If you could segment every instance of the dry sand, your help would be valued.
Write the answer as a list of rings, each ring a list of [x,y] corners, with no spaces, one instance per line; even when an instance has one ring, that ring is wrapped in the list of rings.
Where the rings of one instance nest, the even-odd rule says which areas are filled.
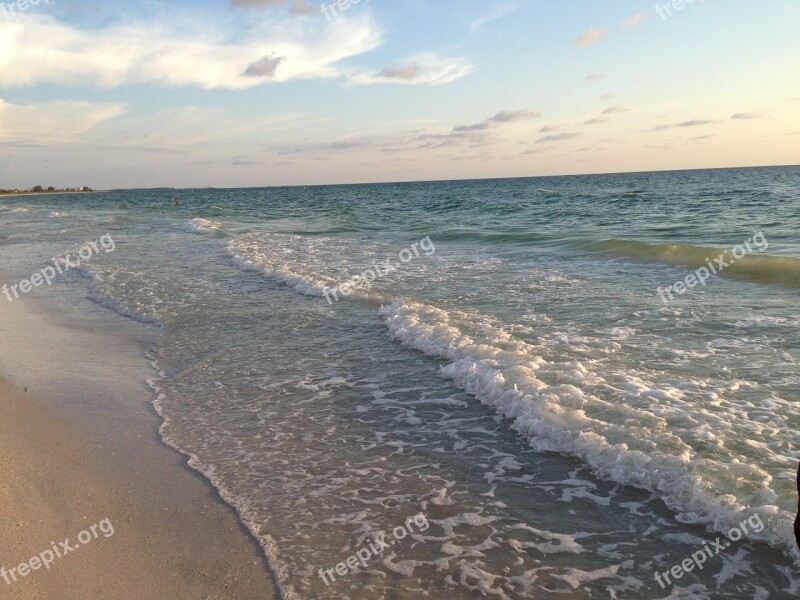
[[[158,420],[149,404],[152,396],[143,379],[153,375],[141,352],[152,337],[144,336],[136,324],[109,317],[107,324],[87,320],[42,298],[27,297],[20,301],[0,304],[0,372],[8,377],[0,380],[0,567],[8,570],[69,538],[74,543],[79,532],[108,518],[115,529],[112,537],[102,535],[58,560],[48,570],[40,569],[9,585],[0,577],[0,597],[47,599],[274,599],[276,590],[260,549],[206,480],[186,467],[186,459],[163,444],[157,434]]]

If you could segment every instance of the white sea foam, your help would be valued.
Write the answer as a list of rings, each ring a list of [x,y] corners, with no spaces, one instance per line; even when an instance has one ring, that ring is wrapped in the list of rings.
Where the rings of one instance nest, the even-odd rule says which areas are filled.
[[[745,318],[737,320],[733,325],[740,328],[753,328],[760,327],[764,328],[781,327],[796,327],[800,324],[800,320],[760,315],[758,316],[749,316]]]
[[[760,533],[748,532],[749,537],[786,549],[793,547],[792,507],[771,488],[772,479],[786,468],[779,455],[793,445],[787,433],[770,426],[770,447],[746,447],[748,454],[742,454],[741,439],[762,440],[767,424],[758,425],[735,399],[726,399],[724,390],[707,381],[680,382],[661,380],[651,373],[597,371],[590,368],[591,361],[553,362],[542,357],[551,349],[517,340],[479,315],[465,315],[420,303],[399,301],[380,309],[393,336],[404,344],[435,357],[447,359],[442,374],[513,421],[513,427],[528,438],[537,450],[566,453],[579,457],[604,478],[658,492],[684,522],[705,524],[714,531],[725,532],[755,512],[769,525]],[[585,488],[569,497],[590,497]],[[568,383],[563,383],[564,372],[572,372]],[[590,498],[606,505],[607,498]]]
[[[192,233],[213,233],[222,230],[222,224],[218,222],[202,218],[192,218],[184,227],[184,231]]]
[[[281,264],[262,250],[262,246],[258,242],[254,243],[240,239],[228,243],[227,250],[235,265],[240,269],[246,271],[255,271],[267,277],[273,278],[283,283],[305,295],[322,296],[326,285],[325,281],[315,281],[306,275],[290,271],[287,267]]]
[[[369,267],[371,260],[388,256],[389,250],[376,244],[367,243],[355,244],[351,241],[332,238],[314,238],[284,234],[248,234],[230,241],[226,248],[235,265],[242,270],[259,272],[264,276],[282,282],[302,294],[312,296],[322,296],[325,288],[335,288],[344,282],[350,281],[364,268]],[[367,290],[354,288],[349,298],[367,298],[371,295]],[[384,280],[392,278],[388,275]]]

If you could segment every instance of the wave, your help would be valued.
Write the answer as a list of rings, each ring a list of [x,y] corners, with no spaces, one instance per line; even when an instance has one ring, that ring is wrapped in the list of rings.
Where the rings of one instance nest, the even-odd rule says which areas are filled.
[[[542,234],[529,232],[487,231],[478,231],[473,229],[461,228],[447,228],[435,233],[435,239],[439,241],[470,241],[489,244],[500,244],[504,243],[513,244],[526,244],[537,245],[541,243],[553,242],[555,238]]]
[[[752,449],[754,456],[736,455],[737,440],[752,439],[756,448],[765,432],[756,430],[735,399],[725,399],[725,391],[706,381],[666,381],[651,373],[615,372],[591,368],[595,361],[568,358],[544,359],[551,350],[546,340],[535,345],[519,340],[485,316],[449,311],[413,301],[398,301],[380,309],[392,336],[404,345],[448,362],[441,369],[441,374],[513,422],[512,426],[537,450],[563,453],[580,458],[602,478],[658,493],[683,522],[703,524],[714,531],[726,532],[756,513],[767,525],[761,533],[748,532],[748,538],[788,550],[797,558],[792,529],[794,514],[789,506],[775,506],[778,495],[769,487],[777,473],[766,473],[766,464],[776,464],[773,451]],[[711,415],[705,401],[690,400],[693,389],[708,396],[708,404],[716,407]],[[777,471],[792,471],[794,463],[787,458]],[[723,419],[726,427],[715,426]]]
[[[194,218],[184,225],[184,231],[192,233],[214,233],[220,231],[222,228],[222,224],[218,222],[202,218]]]
[[[285,266],[280,264],[272,257],[266,254],[260,239],[254,236],[243,236],[242,238],[231,240],[227,245],[226,250],[236,266],[243,271],[254,271],[284,283],[304,295],[317,296],[323,296],[323,292],[328,286],[326,282],[290,270]]]
[[[695,269],[706,266],[710,261],[713,265],[716,258],[721,257],[729,265],[718,274],[735,276],[756,283],[770,283],[792,288],[800,288],[800,258],[761,254],[748,254],[741,258],[735,258],[730,251],[709,247],[678,244],[650,244],[639,241],[613,239],[591,244],[590,249],[634,259],[642,259],[689,267]]]
[[[89,288],[88,299],[115,312],[120,315],[142,323],[160,326],[162,322],[160,315],[155,314],[151,308],[146,303],[152,297],[157,295],[157,290],[152,288],[152,284],[145,273],[135,273],[110,266],[103,261],[104,254],[98,254],[87,260],[83,260],[71,268],[69,272],[75,271],[85,278],[89,279]],[[76,244],[66,251],[56,255],[56,258],[63,262],[66,257],[74,260],[82,248],[91,247],[92,240],[80,244]],[[115,290],[118,286],[123,289],[134,287],[139,291],[130,301],[126,301],[115,294]]]
[[[386,297],[377,291],[393,280],[392,276],[400,271],[396,262],[387,270],[384,266],[380,276],[376,276],[371,285],[365,285],[357,277],[366,271],[374,268],[380,257],[390,256],[398,250],[376,242],[368,242],[338,237],[310,237],[279,233],[249,233],[229,241],[226,248],[235,265],[243,271],[252,271],[285,284],[302,294],[310,296],[324,296],[330,290],[340,290],[348,282],[352,287],[347,296],[334,294],[336,301],[346,299],[380,303],[387,301]],[[403,270],[406,274],[413,274],[416,265],[406,264]]]

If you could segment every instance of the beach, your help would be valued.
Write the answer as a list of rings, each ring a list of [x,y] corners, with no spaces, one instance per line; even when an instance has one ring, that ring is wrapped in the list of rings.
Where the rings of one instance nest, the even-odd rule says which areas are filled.
[[[112,2],[0,0],[0,598],[71,600],[800,600],[800,89],[797,76],[800,19],[796,0],[761,3],[666,0],[650,5],[630,2],[270,0]]]
[[[0,597],[40,599],[127,598],[273,598],[274,587],[259,547],[210,485],[186,466],[186,458],[163,444],[157,434],[158,420],[150,405],[152,391],[143,383],[150,367],[140,349],[147,339],[118,323],[89,324],[61,306],[31,296],[22,302],[0,304],[0,371],[6,377],[0,380],[0,523],[4,543],[0,547],[0,567],[6,568],[6,581],[0,577]],[[63,551],[62,539],[72,548],[46,568],[35,560],[26,576],[8,572],[35,557]],[[84,531],[95,534],[83,548],[77,537]],[[103,530],[90,528],[104,522]]]

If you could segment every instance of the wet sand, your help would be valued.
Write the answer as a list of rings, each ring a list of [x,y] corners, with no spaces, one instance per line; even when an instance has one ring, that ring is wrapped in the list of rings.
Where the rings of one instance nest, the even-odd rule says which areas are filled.
[[[152,393],[144,382],[154,375],[142,353],[155,334],[114,316],[90,322],[73,309],[55,304],[50,298],[30,296],[14,303],[0,302],[0,378],[0,425],[0,560],[10,584],[0,575],[0,597],[71,600],[89,598],[120,599],[139,598],[274,599],[275,589],[260,548],[207,481],[186,466],[186,458],[164,445],[157,433],[160,422],[151,407]],[[55,560],[48,570],[40,566],[25,577],[19,576],[19,565],[68,539],[73,546],[81,532],[107,519],[105,529],[96,528],[92,541]]]

